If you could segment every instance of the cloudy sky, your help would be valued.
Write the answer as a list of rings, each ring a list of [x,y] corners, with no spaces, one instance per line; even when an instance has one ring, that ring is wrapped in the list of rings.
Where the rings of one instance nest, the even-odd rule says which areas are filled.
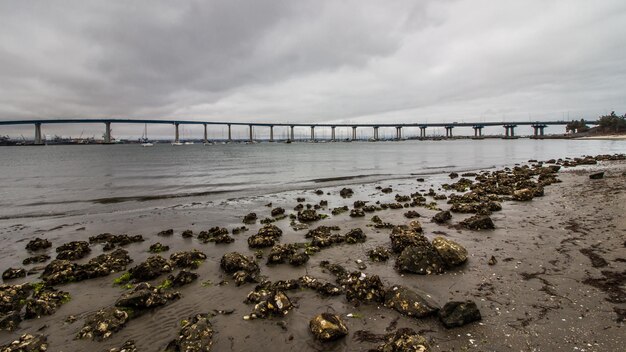
[[[490,0],[384,1],[255,0],[201,1],[54,1],[0,0],[0,119],[99,117],[172,118],[207,120],[302,122],[411,122],[512,120],[578,118],[592,118],[610,111],[626,113],[626,0],[580,0],[494,1]]]

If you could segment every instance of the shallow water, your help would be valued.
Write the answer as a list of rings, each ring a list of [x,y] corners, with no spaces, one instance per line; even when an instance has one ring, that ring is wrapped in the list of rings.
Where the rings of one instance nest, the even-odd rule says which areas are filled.
[[[274,192],[411,177],[417,175],[472,169],[482,169],[538,159],[626,152],[625,141],[584,140],[518,140],[485,139],[474,140],[329,143],[263,143],[251,145],[233,144],[206,146],[198,144],[179,147],[163,144],[150,148],[144,148],[138,145],[107,145],[23,147],[0,147],[0,220],[21,217],[65,216],[136,209],[193,202],[199,199],[203,201],[269,194]]]

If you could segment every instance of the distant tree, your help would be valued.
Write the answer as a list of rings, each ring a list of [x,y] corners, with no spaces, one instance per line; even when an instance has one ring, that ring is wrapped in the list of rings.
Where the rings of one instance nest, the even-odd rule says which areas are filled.
[[[585,132],[589,130],[589,128],[586,124],[585,120],[581,119],[580,121],[572,121],[566,125],[566,132],[572,131],[574,133],[578,133]]]
[[[610,115],[601,116],[598,120],[599,125],[599,129],[603,132],[621,132],[626,131],[626,114],[623,116],[617,116],[613,110]]]

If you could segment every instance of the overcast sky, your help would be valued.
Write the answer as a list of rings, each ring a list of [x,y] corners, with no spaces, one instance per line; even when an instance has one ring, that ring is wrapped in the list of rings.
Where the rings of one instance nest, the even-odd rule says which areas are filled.
[[[610,111],[626,112],[626,0],[502,1],[482,0],[436,1],[291,1],[236,1],[51,1],[1,0],[0,5],[0,119],[92,117],[173,118],[207,120],[299,122],[410,122],[560,119],[565,116],[592,118]]]

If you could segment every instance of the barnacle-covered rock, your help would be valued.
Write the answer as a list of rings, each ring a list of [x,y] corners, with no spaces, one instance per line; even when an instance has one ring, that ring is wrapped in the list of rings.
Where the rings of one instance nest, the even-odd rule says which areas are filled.
[[[35,335],[27,334],[22,334],[19,339],[12,342],[8,344],[0,346],[0,352],[41,352],[46,351],[48,346],[47,341],[47,336],[40,334]]]
[[[361,272],[352,272],[338,282],[345,288],[346,296],[347,300],[356,304],[366,303],[380,303],[384,302],[385,294],[385,288],[381,280],[377,275],[369,276]]]
[[[87,319],[84,326],[77,335],[77,339],[84,339],[103,340],[109,338],[114,333],[122,329],[129,320],[129,314],[123,310],[113,307],[107,307],[96,312]]]
[[[362,229],[358,228],[354,228],[344,235],[345,241],[345,242],[350,244],[359,243],[365,242],[367,237],[364,233]]]
[[[409,246],[418,246],[424,243],[428,243],[427,238],[423,235],[411,229],[407,229],[402,227],[394,227],[390,235],[391,245],[392,250],[396,253],[400,253]]]
[[[213,343],[212,338],[214,333],[210,321],[209,322],[210,316],[207,314],[198,314],[188,319],[181,321],[181,327],[177,338],[171,341],[166,347],[165,352],[206,352],[210,351]]]
[[[386,261],[390,258],[391,252],[387,248],[380,246],[379,246],[372,249],[368,250],[367,254],[370,259],[371,260],[375,262],[382,262]]]
[[[198,278],[198,274],[184,270],[179,271],[176,275],[169,275],[168,278],[169,282],[171,282],[172,287],[180,287],[191,283],[197,279]]]
[[[243,223],[248,224],[253,224],[256,222],[257,218],[257,214],[255,213],[250,213],[246,215],[245,215],[243,219]]]
[[[264,296],[262,300],[254,306],[253,312],[249,315],[251,319],[275,317],[281,317],[286,315],[294,307],[287,295],[283,292],[279,290],[275,290]]]
[[[440,236],[433,238],[432,244],[435,248],[445,263],[449,268],[463,264],[467,261],[468,253],[464,247],[457,243],[453,241]]]
[[[428,352],[431,350],[425,338],[418,334],[413,330],[409,328],[402,328],[393,333],[386,335],[384,343],[378,346],[377,351],[382,352]]]
[[[405,248],[397,259],[396,262],[396,268],[401,272],[406,272],[424,275],[429,274],[436,274],[444,272],[445,265],[443,260],[432,244],[426,241],[416,245],[412,245]]]
[[[207,258],[206,254],[196,249],[191,250],[193,251],[183,251],[174,253],[170,256],[170,260],[175,267],[182,268],[190,268],[194,269],[198,268],[201,263]]]
[[[148,281],[156,278],[163,274],[171,272],[173,270],[171,262],[164,258],[158,255],[148,257],[145,261],[134,267],[128,270],[134,280],[137,282],[142,281]]]
[[[304,209],[306,210],[299,211],[297,215],[297,217],[298,221],[303,222],[313,222],[321,219],[321,216],[313,209]]]
[[[475,302],[471,301],[459,302],[461,301],[452,301],[445,304],[443,308],[439,312],[439,318],[446,328],[450,328],[462,326],[481,319],[481,314]]]
[[[52,315],[63,304],[70,300],[70,295],[68,292],[60,291],[51,287],[45,286],[35,291],[31,298],[26,300],[25,319],[29,319],[38,318],[45,315]]]
[[[6,280],[10,280],[18,278],[26,277],[26,270],[23,268],[7,268],[2,274],[2,279],[6,281]]]
[[[311,332],[317,340],[324,342],[333,341],[348,335],[348,330],[345,324],[339,316],[331,313],[323,313],[316,316],[310,321],[309,326]]]
[[[488,215],[475,215],[460,222],[461,226],[471,230],[477,230],[494,229],[495,225],[492,220]]]
[[[89,243],[85,241],[73,241],[62,245],[56,248],[57,255],[57,259],[72,260],[77,260],[83,258],[89,254],[91,250],[89,247]]]
[[[134,311],[139,310],[143,310],[165,305],[166,304],[171,301],[180,298],[180,292],[164,292],[161,288],[153,287],[148,283],[144,282],[139,284],[130,292],[124,294],[116,301],[115,306],[123,309],[128,307]]]
[[[441,211],[433,216],[432,221],[439,224],[444,223],[451,219],[452,217],[450,211]]]
[[[394,285],[387,290],[385,297],[385,306],[394,309],[402,314],[412,317],[421,318],[431,315],[437,312],[439,308],[435,302],[424,293],[412,290],[404,286]]]
[[[212,227],[207,231],[201,231],[198,235],[198,239],[204,243],[213,242],[217,244],[230,243],[234,242],[234,238],[229,235],[229,231],[225,228],[216,227]]]
[[[49,248],[53,245],[52,244],[49,240],[40,238],[35,238],[27,243],[26,248],[29,251],[36,251]]]

